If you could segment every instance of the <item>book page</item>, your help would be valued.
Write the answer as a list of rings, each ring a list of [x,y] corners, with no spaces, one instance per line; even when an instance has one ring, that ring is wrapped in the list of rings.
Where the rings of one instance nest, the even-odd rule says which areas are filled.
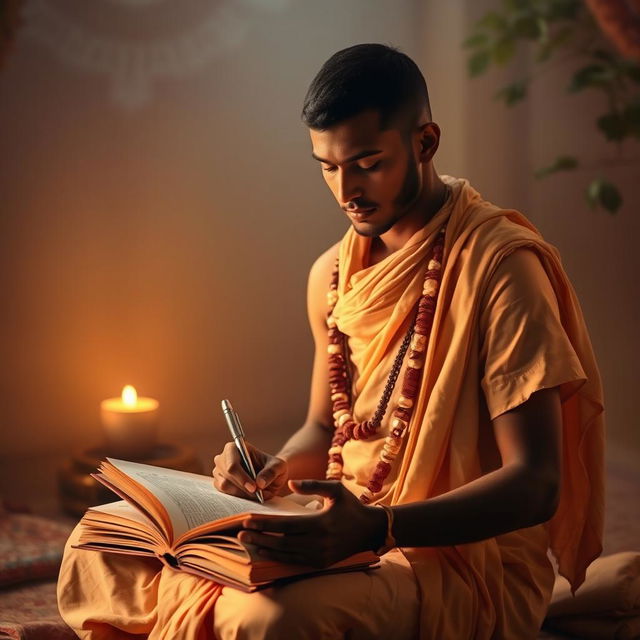
[[[116,548],[125,548],[141,550],[147,553],[154,553],[167,547],[166,541],[151,521],[136,508],[125,501],[121,501],[90,507],[81,520],[80,546],[92,545],[109,549]]]
[[[144,514],[124,500],[117,501],[91,507],[90,510],[95,512],[108,514],[124,518],[143,525],[148,529],[155,529],[154,523]]]
[[[108,458],[109,462],[155,495],[161,502],[167,511],[172,523],[174,539],[199,525],[242,513],[264,513],[285,515],[308,514],[309,510],[286,498],[273,498],[263,505],[256,501],[240,498],[219,492],[213,485],[212,477]]]

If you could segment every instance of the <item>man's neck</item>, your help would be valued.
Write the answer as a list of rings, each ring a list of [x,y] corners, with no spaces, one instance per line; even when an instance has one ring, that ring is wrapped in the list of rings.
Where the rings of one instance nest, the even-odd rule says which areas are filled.
[[[404,246],[411,237],[428,223],[444,205],[448,191],[447,186],[434,172],[434,176],[425,183],[425,197],[417,203],[388,231],[380,236],[373,238],[370,247],[369,266],[376,264]]]

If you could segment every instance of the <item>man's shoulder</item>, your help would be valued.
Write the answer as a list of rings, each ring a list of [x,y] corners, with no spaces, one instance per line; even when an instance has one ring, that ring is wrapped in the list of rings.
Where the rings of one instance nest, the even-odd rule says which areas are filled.
[[[466,265],[471,265],[475,271],[482,265],[488,266],[494,263],[494,258],[502,259],[518,247],[527,247],[538,250],[549,245],[538,230],[525,215],[515,209],[504,209],[485,202],[481,202],[459,217],[452,226],[452,236],[449,241],[451,246],[456,246],[458,250],[453,252],[459,257],[455,260],[457,269],[461,269]]]
[[[336,260],[338,256],[340,241],[338,241],[316,258],[311,267],[309,275],[310,281],[314,282],[323,281],[328,286],[330,277],[335,266]]]
[[[321,254],[313,263],[310,270],[308,282],[308,293],[309,315],[314,333],[327,328],[324,322],[326,311],[326,294],[329,289],[332,275],[339,249],[340,243],[339,241]]]

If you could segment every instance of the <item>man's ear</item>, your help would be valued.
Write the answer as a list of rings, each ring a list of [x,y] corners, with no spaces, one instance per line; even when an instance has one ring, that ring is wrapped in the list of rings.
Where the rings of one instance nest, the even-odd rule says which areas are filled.
[[[423,162],[429,162],[433,157],[438,149],[440,137],[440,128],[435,122],[430,122],[423,125],[420,129],[420,160]]]

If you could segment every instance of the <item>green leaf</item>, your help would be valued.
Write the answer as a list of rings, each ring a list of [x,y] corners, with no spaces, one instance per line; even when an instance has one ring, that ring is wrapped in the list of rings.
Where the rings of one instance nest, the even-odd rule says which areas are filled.
[[[640,85],[640,65],[630,60],[622,60],[620,63],[620,67],[623,74],[632,81]]]
[[[600,193],[602,180],[598,178],[592,181],[588,186],[585,193],[587,201],[591,208],[594,209],[596,208],[599,202],[599,195]]]
[[[540,19],[532,12],[521,12],[515,19],[512,26],[512,31],[515,36],[532,40],[536,40],[541,37],[543,31],[546,27],[546,22]]]
[[[624,80],[626,78],[635,83],[640,84],[640,64],[633,60],[627,59],[603,49],[597,49],[592,52],[592,56],[601,62],[608,71],[612,79]]]
[[[537,62],[543,62],[550,58],[553,52],[569,40],[575,30],[571,27],[566,26],[554,32],[545,42],[541,44],[535,58]]]
[[[627,134],[640,139],[640,102],[629,104],[624,112],[624,117],[627,129]]]
[[[549,39],[550,35],[549,23],[545,19],[541,17],[537,17],[538,31],[538,35],[536,39],[542,44],[546,43]]]
[[[471,77],[475,77],[482,74],[488,67],[490,60],[489,51],[483,50],[474,54],[468,61],[468,72]]]
[[[492,50],[492,56],[495,62],[502,65],[507,63],[513,56],[515,52],[515,41],[511,38],[502,38],[495,43]]]
[[[489,11],[477,22],[477,26],[491,30],[498,31],[502,31],[506,30],[507,22],[504,16],[500,14],[495,11]]]
[[[615,112],[611,112],[602,116],[597,119],[597,126],[604,134],[609,141],[620,141],[626,137],[628,129],[626,120],[623,114]]]
[[[616,186],[606,181],[602,188],[600,194],[600,202],[606,210],[612,213],[616,213],[622,203],[622,197]]]
[[[517,81],[500,89],[494,96],[494,99],[503,100],[507,106],[512,106],[526,97],[527,93],[527,85],[526,81]]]
[[[615,77],[611,70],[599,64],[591,64],[577,70],[574,74],[568,89],[569,92],[577,92],[589,87],[596,87],[600,88],[608,86]]]
[[[584,8],[582,0],[552,0],[551,2],[547,2],[548,7],[545,13],[550,21],[565,20],[575,20],[579,13],[584,10]]]
[[[551,165],[539,169],[535,171],[535,177],[540,179],[557,172],[571,170],[575,169],[578,165],[578,159],[574,156],[566,155],[562,155],[557,157]]]
[[[587,201],[592,208],[600,206],[611,213],[616,213],[622,203],[622,198],[619,191],[615,185],[608,181],[602,178],[595,178],[588,186],[586,192]]]
[[[504,0],[504,3],[507,9],[514,11],[520,11],[524,10],[531,9],[532,0]]]
[[[640,101],[629,103],[621,112],[613,111],[599,117],[596,122],[598,127],[608,140],[613,141],[620,141],[630,136],[640,138]]]
[[[462,46],[465,48],[475,48],[480,47],[486,45],[488,41],[488,36],[484,33],[478,32],[473,34],[463,41]]]
[[[614,57],[612,53],[604,49],[597,48],[592,51],[593,57],[599,60],[603,61],[607,63],[611,63],[614,61]]]

